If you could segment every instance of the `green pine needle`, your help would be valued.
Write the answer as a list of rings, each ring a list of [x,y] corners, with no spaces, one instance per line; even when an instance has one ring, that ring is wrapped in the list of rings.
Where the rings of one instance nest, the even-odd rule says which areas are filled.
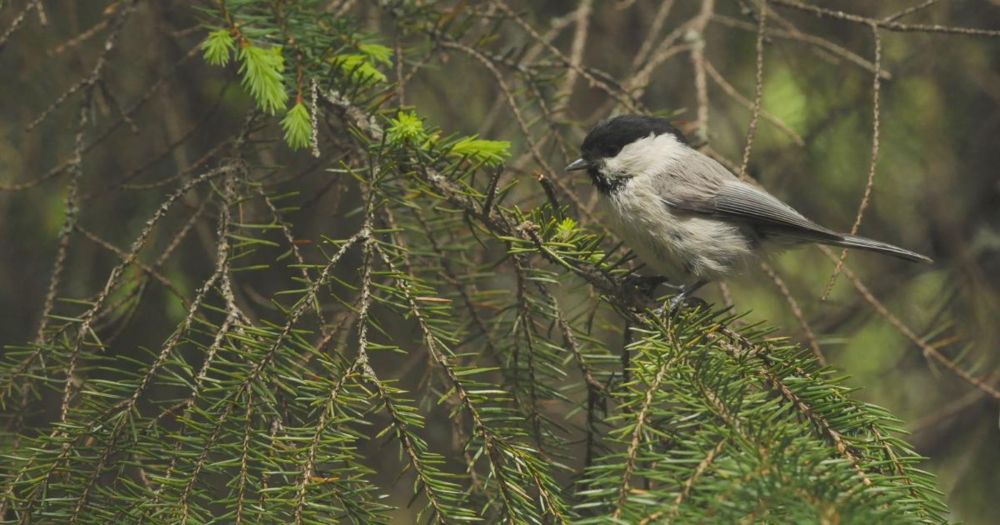
[[[498,165],[510,156],[509,149],[511,145],[509,141],[497,141],[480,139],[474,136],[463,138],[453,145],[450,154],[454,156],[468,157],[476,161],[482,162],[487,165],[492,166]]]
[[[400,111],[396,119],[390,119],[387,139],[389,143],[395,145],[410,142],[419,142],[426,137],[426,132],[424,128],[422,120],[415,113]]]
[[[349,54],[336,57],[341,70],[351,75],[351,79],[360,84],[370,84],[386,82],[387,77],[375,67],[368,55],[362,54]]]
[[[577,230],[577,222],[568,216],[558,223],[556,227],[555,238],[558,240],[565,240],[572,239]]]
[[[373,63],[387,65],[391,64],[392,50],[385,46],[377,44],[360,44],[358,47],[361,52]]]
[[[240,53],[241,65],[240,72],[243,76],[243,85],[248,90],[261,109],[272,115],[278,111],[285,108],[288,95],[284,87],[283,80],[284,62],[281,46],[276,46],[266,49],[250,45],[243,48]]]
[[[296,150],[305,148],[310,145],[312,138],[312,128],[310,115],[304,104],[298,102],[290,109],[282,120],[281,124],[284,131],[284,137],[286,142],[291,148]]]
[[[235,41],[228,29],[219,29],[210,33],[202,44],[203,57],[209,64],[217,66],[227,66],[233,53],[236,49]]]

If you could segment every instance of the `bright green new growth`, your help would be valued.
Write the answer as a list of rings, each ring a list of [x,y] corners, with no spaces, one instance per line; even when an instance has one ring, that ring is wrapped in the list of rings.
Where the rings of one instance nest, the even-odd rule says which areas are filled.
[[[352,80],[364,84],[382,83],[387,81],[387,76],[377,69],[370,56],[365,54],[347,54],[338,56],[336,60],[341,70],[346,73],[351,75]]]
[[[418,115],[414,112],[400,111],[396,118],[390,118],[387,138],[390,143],[395,145],[402,144],[407,142],[416,143],[422,142],[426,137],[426,132],[422,121]]]
[[[556,229],[555,238],[561,240],[570,240],[572,236],[576,233],[578,226],[575,220],[569,217],[567,217],[557,223]]]
[[[392,50],[385,46],[372,43],[358,45],[359,54],[343,54],[336,57],[335,61],[343,72],[350,75],[353,81],[365,85],[383,83],[389,79],[376,66],[381,65],[391,65]]]
[[[219,29],[210,33],[202,45],[204,59],[210,64],[217,66],[224,66],[228,65],[232,54],[236,49],[236,44],[234,39],[229,30],[223,29]]]
[[[474,136],[462,138],[451,147],[451,156],[466,157],[489,166],[497,166],[510,156],[509,150],[511,145],[509,141],[500,141],[479,139]]]
[[[284,137],[287,144],[293,149],[303,149],[310,145],[312,138],[312,126],[309,112],[302,102],[297,102],[287,113],[281,123],[284,133]]]
[[[243,86],[248,90],[260,109],[272,115],[285,108],[288,96],[284,83],[285,64],[281,45],[267,48],[255,46],[247,41],[239,51],[240,70]],[[387,82],[387,77],[375,66],[391,64],[392,50],[385,46],[373,43],[363,43],[356,46],[360,53],[338,55],[333,61],[341,71],[359,84],[368,85]],[[285,141],[293,150],[303,149],[310,144],[312,132],[309,111],[298,101],[281,121]],[[236,48],[236,41],[229,29],[218,29],[209,33],[202,45],[203,57],[210,65],[227,66]],[[416,116],[411,114],[403,119],[412,117],[416,122],[409,120],[403,125],[411,127],[417,125],[422,133],[422,124]],[[398,138],[409,137],[417,130],[399,130]]]
[[[358,48],[372,63],[386,65],[391,65],[392,50],[388,47],[378,44],[368,43],[366,44],[360,44]]]
[[[283,84],[284,60],[281,46],[274,46],[267,49],[248,45],[240,50],[241,65],[240,72],[243,76],[243,84],[262,110],[273,115],[278,111],[285,108],[288,95]]]

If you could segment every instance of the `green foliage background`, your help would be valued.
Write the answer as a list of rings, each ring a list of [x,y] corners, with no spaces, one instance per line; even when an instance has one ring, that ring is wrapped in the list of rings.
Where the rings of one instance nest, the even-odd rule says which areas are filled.
[[[996,367],[998,288],[1000,42],[995,36],[888,27],[880,30],[879,160],[861,233],[930,254],[939,262],[928,268],[852,253],[827,300],[821,300],[835,264],[816,248],[792,251],[703,296],[720,307],[667,322],[651,319],[622,283],[630,258],[601,228],[588,181],[560,173],[588,126],[614,111],[643,110],[672,116],[711,153],[739,167],[754,98],[760,2],[349,2],[230,0],[219,2],[0,3],[0,67],[5,98],[0,126],[0,484],[0,521],[414,521],[570,521],[991,522],[998,477]],[[874,39],[868,25],[773,0],[764,19],[762,109],[748,168],[750,176],[822,224],[847,231],[863,196],[872,151]],[[990,2],[932,2],[894,22],[886,18],[920,2],[838,2],[835,8],[892,23],[1000,28],[1000,10]],[[698,83],[702,49],[708,65],[703,100]]]

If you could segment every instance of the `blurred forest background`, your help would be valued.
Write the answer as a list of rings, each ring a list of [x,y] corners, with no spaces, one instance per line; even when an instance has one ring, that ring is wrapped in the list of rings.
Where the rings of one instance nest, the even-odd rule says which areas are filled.
[[[850,230],[868,186],[873,149],[873,104],[878,103],[877,163],[860,233],[932,256],[934,266],[913,265],[864,253],[851,253],[824,301],[839,252],[812,248],[790,251],[726,284],[707,287],[701,297],[748,313],[747,320],[769,322],[844,373],[856,399],[882,406],[901,419],[910,441],[936,475],[955,519],[974,525],[996,522],[996,501],[1000,494],[1000,408],[994,394],[1000,379],[1000,61],[1000,5],[988,0],[810,1],[832,9],[902,24],[983,28],[993,35],[882,29],[876,35],[864,21],[817,15],[797,2],[769,2],[760,93],[762,109],[746,173],[811,218],[836,230]],[[0,345],[20,345],[36,338],[66,217],[66,164],[74,152],[79,103],[52,104],[106,60],[91,96],[79,191],[78,227],[70,237],[58,297],[85,298],[98,291],[118,258],[108,247],[125,250],[165,194],[164,186],[229,154],[217,146],[240,128],[253,102],[241,87],[233,65],[226,69],[206,65],[199,47],[208,32],[201,9],[188,2],[0,2]],[[462,18],[474,9],[484,26],[498,25],[497,37],[475,43],[490,56],[443,45],[413,59],[394,56],[382,70],[391,81],[410,76],[388,105],[413,105],[432,127],[512,143],[504,181],[520,181],[505,202],[526,210],[547,201],[535,178],[542,157],[577,202],[559,197],[583,226],[600,232],[600,219],[589,216],[594,196],[588,180],[559,172],[592,124],[626,107],[599,85],[621,86],[635,98],[635,109],[673,117],[698,143],[739,169],[755,97],[759,3],[733,0],[619,1],[510,2],[516,17],[489,2],[448,2]],[[320,143],[320,158],[285,145],[277,117],[254,122],[252,172],[272,193],[295,192],[290,220],[295,239],[346,238],[356,227],[358,194],[327,176],[324,169],[340,167],[337,142]],[[185,317],[185,306],[159,285],[125,319],[110,326],[121,359],[148,355],[138,349],[160,344]],[[146,260],[181,295],[190,297],[215,260],[214,218],[194,219],[191,234],[166,261]],[[352,16],[391,48],[397,20],[375,2],[333,1],[323,8],[339,16]],[[284,279],[261,271],[239,278],[235,296],[248,311],[266,311]],[[616,353],[622,344],[620,321],[609,321],[593,335]],[[179,201],[187,216],[168,219],[175,232],[205,207],[190,195]],[[30,417],[49,418],[60,410],[58,397],[31,402]],[[131,10],[112,53],[101,54],[124,9]],[[381,360],[381,365],[394,376],[415,365],[407,359]],[[588,291],[553,288],[563,297],[589,301]],[[525,78],[549,80],[543,98]],[[408,325],[398,325],[399,337],[416,337]],[[7,403],[7,420],[23,408]],[[876,66],[882,72],[875,92],[872,77]],[[934,351],[946,355],[949,365],[933,358]]]

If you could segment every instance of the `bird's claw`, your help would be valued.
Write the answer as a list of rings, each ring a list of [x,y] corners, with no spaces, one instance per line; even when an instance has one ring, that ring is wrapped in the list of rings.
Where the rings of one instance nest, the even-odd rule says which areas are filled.
[[[686,298],[686,294],[677,294],[670,299],[669,303],[669,307],[668,311],[671,316],[675,315],[679,310],[681,306],[685,303]]]

